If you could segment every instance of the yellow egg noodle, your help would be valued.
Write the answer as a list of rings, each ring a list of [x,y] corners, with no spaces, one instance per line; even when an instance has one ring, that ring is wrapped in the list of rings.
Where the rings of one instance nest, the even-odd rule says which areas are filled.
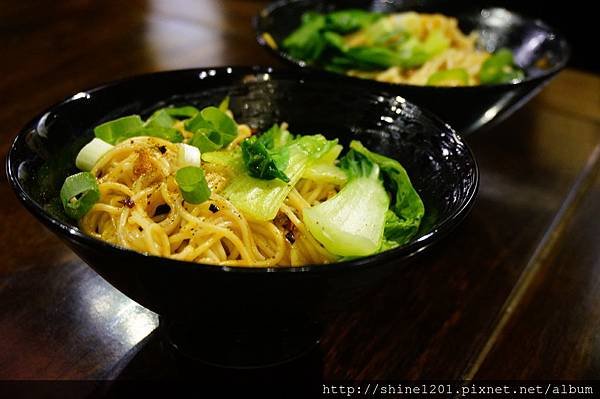
[[[430,76],[436,72],[457,69],[464,69],[468,74],[468,85],[480,85],[479,74],[483,64],[492,54],[476,48],[478,36],[476,31],[466,35],[459,29],[457,19],[439,14],[430,14],[410,12],[388,15],[389,24],[405,25],[413,35],[422,40],[428,37],[432,32],[441,31],[450,42],[448,48],[444,51],[430,59],[417,68],[402,68],[398,66],[394,66],[382,71],[371,71],[349,70],[347,75],[372,79],[383,82],[419,85],[426,85]],[[354,46],[360,45],[362,37],[360,31],[347,37],[347,44]]]
[[[273,221],[252,221],[223,196],[221,192],[236,172],[232,168],[214,163],[202,163],[211,192],[209,201],[194,205],[185,201],[175,180],[179,147],[174,143],[155,137],[140,136],[128,139],[118,144],[101,158],[90,172],[97,178],[101,198],[80,221],[80,226],[86,234],[113,244],[140,252],[179,260],[228,266],[270,267],[268,266],[316,264],[333,262],[336,258],[311,236],[302,220],[302,209],[333,197],[339,189],[336,185],[301,179],[290,192]],[[227,149],[231,150],[252,134],[248,125],[239,125],[237,138],[230,143]],[[185,139],[190,134],[180,127]]]

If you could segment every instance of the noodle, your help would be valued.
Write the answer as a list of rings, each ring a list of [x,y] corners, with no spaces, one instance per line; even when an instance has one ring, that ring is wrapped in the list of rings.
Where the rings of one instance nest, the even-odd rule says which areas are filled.
[[[225,166],[213,163],[203,164],[211,194],[208,201],[196,205],[185,201],[174,178],[178,167],[178,148],[176,144],[156,137],[139,136],[125,140],[103,155],[90,172],[97,178],[101,198],[80,221],[80,226],[85,233],[113,244],[140,252],[179,260],[228,266],[266,267],[285,265],[297,265],[333,262],[337,259],[312,237],[302,221],[302,209],[328,199],[337,192],[338,187],[330,183],[318,183],[303,179],[292,189],[274,221],[251,221],[221,194],[232,175],[232,171]],[[248,126],[239,125],[237,138],[229,145],[230,150],[252,134]],[[185,139],[190,135],[179,125]]]
[[[473,32],[468,35],[462,33],[455,18],[449,17],[439,14],[428,14],[411,12],[392,14],[388,17],[410,27],[411,32],[418,38],[423,39],[436,30],[441,31],[450,42],[449,48],[430,59],[418,68],[403,68],[396,66],[391,67],[383,71],[371,71],[351,70],[347,71],[347,75],[365,78],[374,79],[382,82],[418,85],[425,85],[432,74],[436,72],[460,68],[465,70],[468,75],[468,85],[480,85],[479,72],[484,62],[490,57],[490,53],[476,49],[477,34]],[[354,45],[361,45],[360,31],[348,37],[347,44]]]

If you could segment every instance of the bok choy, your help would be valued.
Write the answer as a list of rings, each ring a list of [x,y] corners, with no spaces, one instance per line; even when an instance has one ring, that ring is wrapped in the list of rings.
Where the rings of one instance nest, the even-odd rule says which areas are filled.
[[[358,141],[351,141],[350,150],[341,161],[340,166],[348,176],[348,181],[338,194],[329,200],[304,210],[304,220],[311,234],[328,250],[336,255],[349,257],[367,255],[399,246],[409,241],[417,232],[424,213],[424,205],[411,183],[406,172],[399,162],[379,154],[370,151]],[[386,186],[391,194],[390,200]]]

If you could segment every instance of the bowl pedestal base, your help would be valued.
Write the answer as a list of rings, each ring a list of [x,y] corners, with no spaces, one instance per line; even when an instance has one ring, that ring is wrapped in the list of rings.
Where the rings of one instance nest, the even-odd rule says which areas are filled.
[[[246,329],[231,329],[215,328],[209,324],[172,321],[161,317],[159,327],[159,333],[166,348],[179,357],[193,363],[202,363],[213,367],[234,368],[240,369],[270,367],[283,364],[302,357],[315,348],[319,341],[320,329],[318,324],[314,322],[291,328],[282,329],[266,328],[262,329],[255,326],[250,326]]]

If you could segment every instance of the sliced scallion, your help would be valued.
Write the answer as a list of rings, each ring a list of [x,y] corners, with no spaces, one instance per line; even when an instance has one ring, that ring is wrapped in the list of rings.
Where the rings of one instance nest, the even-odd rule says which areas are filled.
[[[193,166],[200,166],[201,162],[201,152],[197,147],[190,145],[182,143],[178,143],[178,164],[180,167]]]
[[[76,158],[75,165],[76,163],[77,168],[83,171],[90,171],[102,156],[112,149],[114,148],[114,146],[98,138],[95,138],[91,141],[81,149]]]
[[[95,176],[88,172],[81,172],[66,178],[60,192],[60,197],[66,215],[74,219],[79,219],[85,215],[100,198],[100,191]]]
[[[94,130],[95,136],[113,145],[130,137],[133,137],[140,130],[144,127],[144,125],[139,115],[131,115],[112,120],[97,126]]]
[[[193,204],[199,204],[209,199],[211,192],[207,182],[202,168],[193,166],[190,166],[179,169],[176,173],[176,181],[184,199],[186,201]]]

